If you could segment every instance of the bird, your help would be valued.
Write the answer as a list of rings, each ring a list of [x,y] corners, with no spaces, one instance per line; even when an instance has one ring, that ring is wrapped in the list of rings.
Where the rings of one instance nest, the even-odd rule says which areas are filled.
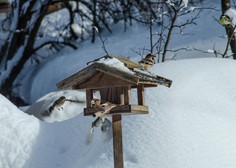
[[[93,98],[91,102],[91,106],[97,108],[99,108],[101,103],[101,100],[96,98]]]
[[[61,106],[65,103],[66,99],[66,97],[65,96],[61,96],[61,97],[54,101],[54,104],[53,102],[52,106],[49,107],[49,112],[50,112],[56,108],[59,110],[60,110],[60,106],[62,108]]]
[[[226,26],[227,25],[231,25],[232,23],[232,19],[227,15],[221,15],[221,16],[219,20],[219,21],[221,24]]]
[[[61,96],[61,97],[54,101],[52,105],[46,110],[42,113],[42,116],[45,117],[50,116],[53,110],[56,108],[59,110],[61,109],[59,108],[63,109],[61,106],[65,103],[66,99],[65,96]]]
[[[101,104],[102,101],[100,99],[94,98],[93,98],[91,102],[93,108],[94,107],[99,109],[100,110],[93,114],[94,117],[98,117],[92,122],[91,134],[92,133],[94,132],[94,128],[97,127],[101,127],[101,131],[104,132],[106,132],[108,128],[111,124],[110,124],[111,122],[104,116],[108,113],[109,113],[112,108],[118,106],[115,104],[110,103],[112,102],[105,101],[105,102]]]
[[[92,98],[91,105],[92,107],[97,108],[100,110],[93,114],[93,117],[98,117],[102,116],[101,117],[110,112],[111,109],[117,106],[117,104],[114,104],[108,101],[103,101],[99,99],[95,98],[93,100]]]
[[[96,127],[100,127],[102,124],[103,120],[106,120],[101,117],[97,117],[96,120],[93,121],[91,127],[91,133],[95,132],[94,131],[95,126]]]
[[[143,66],[144,68],[148,70],[155,64],[155,60],[154,59],[155,55],[151,53],[147,54],[145,58],[140,61],[139,60],[139,64]]]
[[[105,132],[110,128],[112,124],[111,125],[111,121],[104,117],[98,117],[92,122],[91,129],[91,133],[95,132],[94,131],[94,128],[99,127],[101,127],[101,131],[104,132]]]
[[[105,118],[104,122],[102,122],[101,129],[102,132],[104,133],[108,131],[108,129],[110,129],[112,125],[112,123],[109,119]]]
[[[87,135],[86,141],[87,145],[91,144],[93,140],[94,130],[97,127],[102,127],[100,128],[102,133],[103,133],[104,139],[105,140],[110,140],[112,137],[112,122],[106,118],[102,117],[98,117],[97,119],[92,122],[92,127],[90,131]]]

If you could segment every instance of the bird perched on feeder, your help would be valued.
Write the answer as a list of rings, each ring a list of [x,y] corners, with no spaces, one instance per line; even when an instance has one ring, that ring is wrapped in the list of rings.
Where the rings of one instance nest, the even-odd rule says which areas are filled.
[[[96,117],[98,118],[94,121],[92,123],[91,133],[93,133],[95,127],[100,127],[101,125],[101,130],[102,132],[106,132],[106,130],[111,126],[110,122],[111,123],[105,116],[105,114],[109,113],[112,108],[118,105],[114,104],[111,104],[113,103],[107,102],[107,101],[101,104],[101,100],[96,98],[95,98],[91,100],[92,107],[94,107],[99,109],[101,110],[93,114],[94,117]]]
[[[111,109],[117,106],[117,104],[113,104],[110,102],[106,101],[101,103],[101,100],[96,98],[95,98],[91,100],[92,107],[94,107],[102,110],[100,111],[99,111],[93,114],[94,117],[98,117],[103,116],[108,113],[109,113]]]
[[[149,70],[155,63],[154,57],[156,57],[154,54],[150,53],[148,54],[147,54],[145,58],[140,61],[139,62],[140,66],[141,64],[145,69]]]
[[[99,108],[101,103],[100,99],[94,98],[93,98],[91,102],[91,106],[94,107]]]

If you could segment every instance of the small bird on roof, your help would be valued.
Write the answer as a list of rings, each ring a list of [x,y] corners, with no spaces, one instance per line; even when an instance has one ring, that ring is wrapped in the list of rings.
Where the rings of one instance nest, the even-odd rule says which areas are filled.
[[[140,66],[141,64],[145,69],[149,70],[155,63],[154,57],[156,57],[154,54],[150,53],[148,54],[147,54],[145,58],[140,61],[139,62]]]

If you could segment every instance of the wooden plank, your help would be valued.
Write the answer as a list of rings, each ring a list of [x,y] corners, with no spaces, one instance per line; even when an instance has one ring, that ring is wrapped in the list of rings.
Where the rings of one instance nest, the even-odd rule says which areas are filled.
[[[137,88],[138,104],[139,105],[144,105],[144,85],[140,84],[142,85],[138,85]]]
[[[91,102],[93,98],[93,90],[91,89],[87,89],[86,92],[86,103],[87,107],[91,107]]]
[[[90,88],[94,89],[110,87],[119,86],[123,86],[136,85],[138,81],[137,77],[124,71],[120,71],[119,69],[107,66],[103,64],[99,63],[95,63],[91,65],[74,74],[63,80],[58,83],[57,84],[58,89],[72,89],[70,88],[77,89],[88,89]],[[106,76],[101,76],[101,74],[103,74]],[[99,77],[103,77],[102,79]]]
[[[124,105],[126,105],[130,104],[131,98],[131,87],[129,86],[125,86],[127,87],[123,87],[125,88],[124,93]]]
[[[123,86],[130,85],[134,84],[127,81],[120,79],[120,80],[113,76],[97,71],[98,72],[95,72],[93,76],[82,83],[78,84],[76,87],[76,89],[91,88],[95,89],[102,88],[113,88],[114,92],[116,92],[118,90],[111,86]],[[111,95],[116,95],[115,93],[111,93]],[[116,97],[115,99],[112,100],[116,100]],[[105,100],[107,100],[106,98]]]
[[[121,102],[118,102],[122,105],[124,105],[125,101],[125,95],[124,91],[125,93],[125,88],[123,87],[119,87],[121,88],[117,88],[118,93],[119,97],[119,101]]]
[[[87,78],[91,78],[94,74],[94,70],[90,67],[86,67],[86,68],[68,77],[56,84],[58,89],[75,89],[74,87],[78,84],[76,83],[84,82]]]
[[[114,115],[113,117],[112,115],[112,120],[113,136],[113,144],[114,160],[114,168],[122,168],[124,167],[123,162],[123,150],[122,133],[122,116],[120,115]]]
[[[111,109],[110,113],[106,114],[106,116],[115,115],[119,115],[117,114],[124,115],[133,115],[144,114],[148,114],[148,106],[138,105],[120,105],[118,106],[117,106]],[[86,107],[88,108],[84,108],[84,114],[85,116],[94,115],[94,113],[96,113],[103,110],[101,109],[103,108]]]

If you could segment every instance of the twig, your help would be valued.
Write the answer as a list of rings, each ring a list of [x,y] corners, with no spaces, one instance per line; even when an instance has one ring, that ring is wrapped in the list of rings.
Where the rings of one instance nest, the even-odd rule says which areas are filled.
[[[105,43],[106,39],[103,39],[99,31],[98,32],[98,28],[95,26],[93,26],[93,27],[97,33],[99,37],[99,39],[100,39],[102,43],[102,47],[106,54],[109,55],[109,54],[106,48]]]

